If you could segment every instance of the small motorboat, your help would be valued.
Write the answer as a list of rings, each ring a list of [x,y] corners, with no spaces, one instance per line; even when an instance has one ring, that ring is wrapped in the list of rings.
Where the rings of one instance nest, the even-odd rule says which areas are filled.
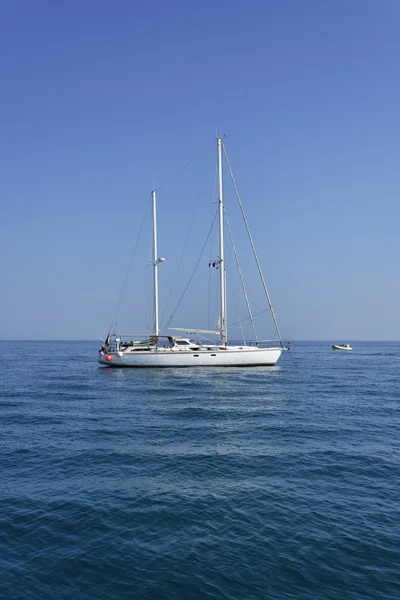
[[[350,344],[342,344],[338,345],[334,344],[333,346],[332,344],[332,348],[336,350],[352,350]]]

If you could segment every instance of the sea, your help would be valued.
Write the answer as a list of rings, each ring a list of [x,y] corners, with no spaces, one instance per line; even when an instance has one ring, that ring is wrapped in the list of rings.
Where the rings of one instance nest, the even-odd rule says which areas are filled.
[[[98,342],[6,342],[1,342],[0,431],[0,598],[6,600],[266,600],[400,600],[400,343],[352,342],[353,352],[332,351],[331,342],[296,342],[274,368],[184,369],[113,369],[97,365]]]

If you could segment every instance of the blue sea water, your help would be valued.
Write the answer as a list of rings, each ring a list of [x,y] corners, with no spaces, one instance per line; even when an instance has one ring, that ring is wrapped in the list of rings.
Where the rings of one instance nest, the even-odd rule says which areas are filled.
[[[328,343],[294,343],[290,356],[286,353],[275,368],[172,370],[118,370],[97,366],[97,342],[4,342],[0,344],[1,357],[0,420],[1,433],[0,540],[0,598],[9,600],[193,599],[398,600],[400,596],[400,343],[353,343],[354,352],[334,352]]]

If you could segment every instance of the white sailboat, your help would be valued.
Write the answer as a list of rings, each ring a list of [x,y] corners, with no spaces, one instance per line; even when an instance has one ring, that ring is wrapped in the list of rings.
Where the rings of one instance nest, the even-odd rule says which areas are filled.
[[[99,353],[99,363],[111,367],[218,367],[271,366],[275,365],[283,351],[289,349],[283,343],[253,242],[239,197],[238,198],[268,303],[279,339],[278,344],[265,346],[259,341],[252,345],[231,345],[227,343],[226,299],[226,273],[224,253],[224,214],[222,166],[223,162],[223,138],[217,138],[218,160],[219,248],[218,264],[220,275],[220,316],[216,330],[173,328],[173,331],[185,331],[187,337],[172,335],[160,335],[159,324],[158,279],[158,267],[165,259],[158,257],[157,240],[156,191],[152,191],[153,229],[154,305],[154,328],[152,334],[109,334]],[[220,336],[219,343],[197,342],[190,337],[196,334],[208,334]],[[250,318],[254,323],[250,311]]]

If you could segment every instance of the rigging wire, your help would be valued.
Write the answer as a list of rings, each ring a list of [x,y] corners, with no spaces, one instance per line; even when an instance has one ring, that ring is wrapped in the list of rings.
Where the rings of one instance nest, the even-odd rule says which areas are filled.
[[[246,319],[242,319],[233,323],[229,324],[230,327],[241,324],[240,323],[240,322],[242,323],[250,319],[249,318],[249,317],[244,318]],[[253,314],[253,318],[262,314],[269,311],[269,307],[268,309],[265,309],[255,314]]]
[[[231,296],[232,296],[236,311],[239,317],[239,311],[238,306],[234,292],[229,280],[228,281],[228,285]],[[243,344],[245,347],[246,343],[244,333],[241,322],[239,320],[239,326],[241,331]]]
[[[166,329],[168,328],[180,305],[189,287],[201,260],[205,249],[212,231],[218,213],[218,209],[215,213],[213,220],[206,239],[198,259],[192,273],[186,286],[179,300],[168,321],[165,328]]]
[[[165,181],[159,186],[154,191],[158,191],[166,185],[173,179],[183,172],[195,159],[197,157],[194,157],[189,161],[182,167],[172,175]]]
[[[147,204],[142,221],[140,226],[139,231],[134,248],[132,253],[127,271],[125,277],[117,304],[111,324],[109,331],[111,331],[113,325],[116,320],[117,316],[124,293],[130,271],[133,261],[135,255],[143,228],[149,209],[150,203],[148,199]],[[149,198],[151,198],[151,194]]]
[[[245,322],[245,321],[249,320],[249,317],[240,320],[229,324],[228,327],[230,327],[230,328],[240,324]],[[252,316],[255,317],[260,315],[264,313],[269,311],[269,309],[264,309],[264,310],[257,313]],[[297,366],[297,363],[293,357],[291,353],[289,353],[291,359],[296,366]],[[290,350],[290,342],[288,342],[288,344],[287,349]]]
[[[192,163],[193,163],[200,153],[201,152],[197,152],[192,158],[166,180],[159,186],[154,191],[158,191],[179,175]],[[206,143],[207,147],[209,146],[209,142]],[[203,152],[203,147],[202,150]]]
[[[256,342],[258,345],[258,338],[249,301],[246,288],[236,249],[229,221],[226,210],[224,207],[225,217],[230,237],[235,258],[240,278],[245,299],[249,316],[255,337]],[[239,323],[241,328],[241,320]]]
[[[180,269],[182,265],[186,250],[190,237],[193,225],[194,224],[197,211],[204,189],[207,176],[205,176],[202,184],[200,192],[198,196],[193,215],[186,238],[184,244],[180,259],[174,278],[171,288],[171,291],[169,295],[162,314],[160,321],[163,322],[166,313],[173,293],[175,289],[176,282]],[[162,331],[166,330],[162,327]]]
[[[236,183],[233,174],[226,150],[224,144],[222,144],[224,153],[227,163],[231,178],[239,205],[245,224],[247,232],[252,249],[262,283],[269,307],[279,339],[281,346],[283,345],[282,339],[271,301],[258,257],[252,237],[244,210]]]

